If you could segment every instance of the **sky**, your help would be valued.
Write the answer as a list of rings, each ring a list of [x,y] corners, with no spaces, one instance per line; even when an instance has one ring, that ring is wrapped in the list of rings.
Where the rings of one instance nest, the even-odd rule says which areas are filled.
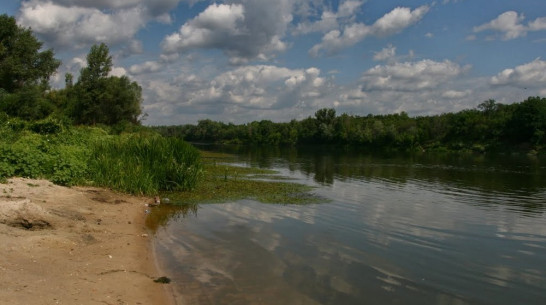
[[[280,122],[306,118],[322,108],[334,108],[337,114],[347,113],[352,115],[387,114],[405,112],[412,116],[431,115],[470,109],[489,99],[506,104],[523,101],[530,96],[546,96],[546,0],[235,0],[231,1],[175,0],[9,0],[0,2],[0,13],[15,16],[19,25],[31,28],[46,48],[52,48],[63,63],[51,80],[53,88],[64,88],[64,74],[70,72],[77,78],[92,45],[104,42],[109,46],[114,65],[111,75],[125,75],[139,83],[143,90],[143,112],[148,115],[142,122],[147,125],[195,124],[203,118],[239,124],[257,120]]]

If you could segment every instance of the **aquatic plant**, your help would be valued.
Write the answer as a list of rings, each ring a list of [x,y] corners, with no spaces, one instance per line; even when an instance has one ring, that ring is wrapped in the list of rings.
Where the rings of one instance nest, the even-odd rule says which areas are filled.
[[[237,166],[228,163],[234,160],[228,155],[205,152],[201,152],[203,161],[203,179],[195,189],[187,192],[177,192],[164,194],[172,199],[173,204],[181,204],[185,205],[199,203],[224,202],[232,200],[249,199],[254,199],[264,203],[287,204],[305,204],[323,202],[327,200],[312,193],[313,187],[293,182],[288,182],[278,181],[283,179],[274,170]]]

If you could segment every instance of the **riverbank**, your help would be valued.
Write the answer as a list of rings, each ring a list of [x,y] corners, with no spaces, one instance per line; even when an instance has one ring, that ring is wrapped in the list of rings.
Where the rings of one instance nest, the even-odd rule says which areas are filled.
[[[148,198],[127,195],[100,188],[80,187],[67,188],[55,185],[48,181],[15,178],[0,186],[0,258],[0,299],[7,304],[172,304],[173,300],[164,285],[153,282],[155,278],[162,276],[158,271],[145,222],[145,204]]]

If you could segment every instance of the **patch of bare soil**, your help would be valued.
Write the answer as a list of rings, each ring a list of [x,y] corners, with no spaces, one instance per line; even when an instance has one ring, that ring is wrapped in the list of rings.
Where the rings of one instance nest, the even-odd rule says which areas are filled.
[[[53,185],[50,181],[17,178],[9,180],[7,184],[0,184],[0,295],[1,304],[171,304],[172,300],[164,284],[159,284],[152,281],[163,275],[158,272],[145,225],[145,203],[151,199],[125,195],[103,189],[74,187],[70,188]]]

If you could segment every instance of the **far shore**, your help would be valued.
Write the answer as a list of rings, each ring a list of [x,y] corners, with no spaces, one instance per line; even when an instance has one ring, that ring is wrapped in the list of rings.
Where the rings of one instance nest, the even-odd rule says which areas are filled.
[[[13,178],[0,185],[0,281],[0,300],[6,304],[160,304],[175,304],[169,285],[156,283],[152,280],[165,275],[160,272],[152,250],[151,236],[145,226],[146,206],[153,199],[127,195],[101,188],[77,187],[68,188],[55,185],[48,181],[19,178]]]

